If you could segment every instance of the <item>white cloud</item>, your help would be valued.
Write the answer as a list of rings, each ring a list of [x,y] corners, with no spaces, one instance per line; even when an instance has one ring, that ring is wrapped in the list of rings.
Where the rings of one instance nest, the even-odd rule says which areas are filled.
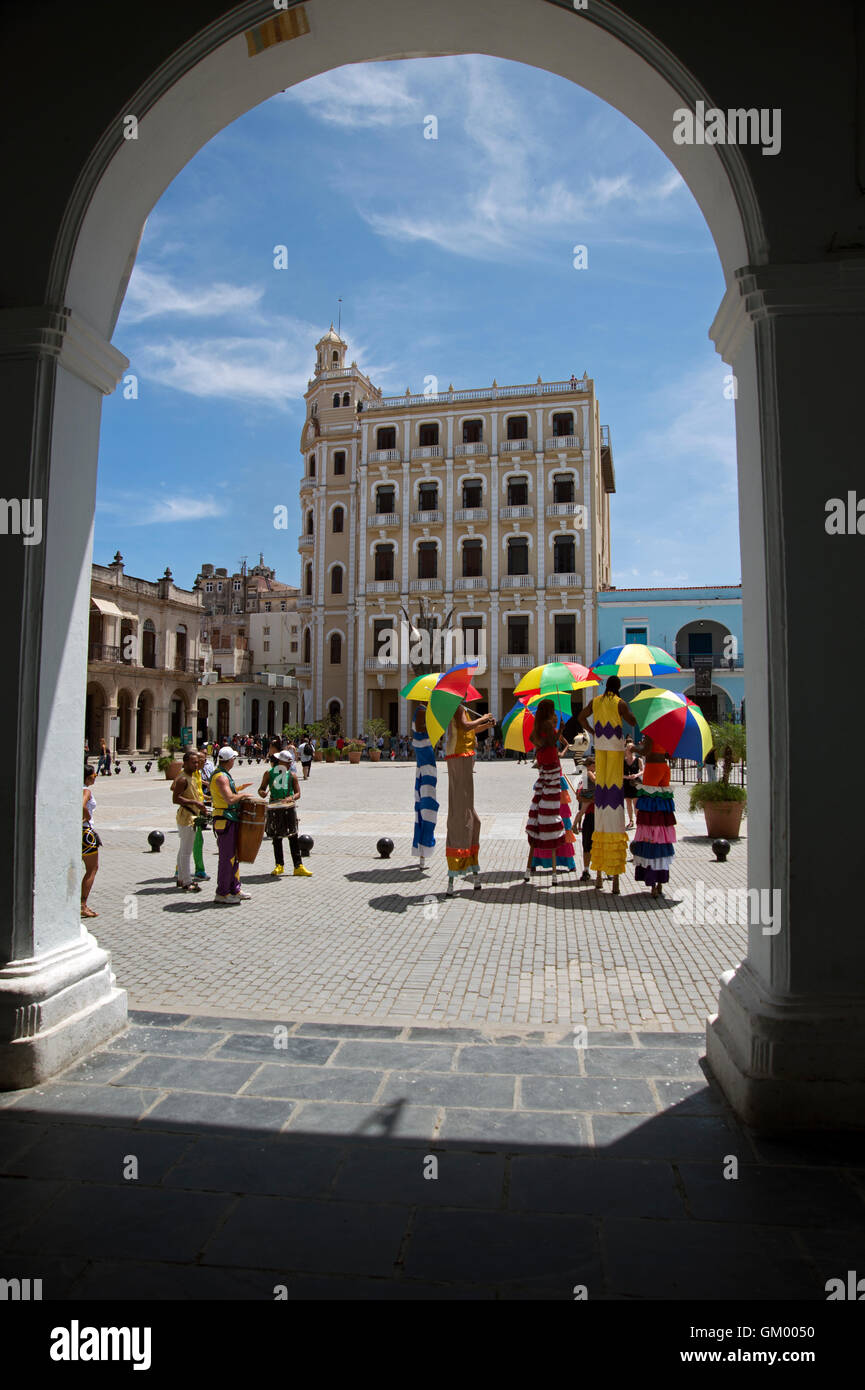
[[[240,401],[285,409],[304,394],[311,371],[312,345],[320,334],[309,325],[296,326],[290,333],[274,325],[274,332],[266,337],[227,336],[197,339],[173,337],[144,345],[135,352],[135,367],[144,385],[149,380],[199,398]]]
[[[418,119],[420,97],[411,93],[406,75],[398,69],[386,64],[358,64],[337,69],[298,85],[281,94],[280,100],[300,103],[311,113],[326,123],[358,128],[365,128],[390,125]]]
[[[191,317],[215,317],[231,313],[248,313],[258,307],[264,292],[262,288],[251,286],[236,286],[221,282],[206,286],[191,287],[178,285],[169,274],[152,270],[138,262],[133,271],[122,309],[124,323],[132,324],[156,317],[171,315]]]
[[[107,501],[100,499],[96,505],[97,511],[122,517],[126,524],[132,526],[142,526],[180,522],[191,522],[220,516],[226,514],[227,506],[208,498],[179,494],[162,497],[142,507],[140,494],[130,494],[121,500]]]

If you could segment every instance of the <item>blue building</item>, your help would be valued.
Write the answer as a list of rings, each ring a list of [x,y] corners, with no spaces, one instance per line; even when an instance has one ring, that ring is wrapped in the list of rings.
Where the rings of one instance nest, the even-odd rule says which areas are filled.
[[[684,672],[629,684],[623,672],[622,696],[627,700],[646,686],[655,685],[681,692],[699,704],[707,718],[717,722],[729,717],[739,721],[744,719],[744,658],[741,585],[723,585],[676,588],[609,589],[598,592],[598,652],[633,641],[659,646],[674,656]]]

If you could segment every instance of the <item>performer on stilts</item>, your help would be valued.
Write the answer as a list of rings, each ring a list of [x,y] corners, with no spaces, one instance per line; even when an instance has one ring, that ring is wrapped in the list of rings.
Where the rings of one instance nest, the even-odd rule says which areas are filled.
[[[479,849],[480,820],[474,808],[474,774],[476,734],[479,730],[492,727],[496,721],[494,715],[490,714],[472,718],[463,702],[457,709],[448,725],[445,752],[448,774],[448,814],[446,852],[448,867],[448,896],[453,895],[455,879],[470,873],[473,877],[475,891],[481,888],[478,857]]]
[[[524,881],[539,868],[551,868],[553,887],[557,882],[557,869],[574,870],[574,838],[571,826],[568,784],[562,773],[559,752],[568,749],[567,741],[558,730],[553,700],[545,699],[539,703],[535,712],[535,723],[530,738],[537,749],[538,777],[534,785],[527,825],[529,852]]]
[[[622,721],[636,727],[636,721],[627,703],[619,697],[620,679],[614,675],[607,678],[604,695],[594,698],[579,714],[579,724],[588,731],[590,716],[593,721],[593,737],[596,762],[595,779],[595,827],[592,841],[591,868],[596,871],[595,889],[602,892],[604,873],[613,877],[612,894],[620,894],[619,877],[626,870],[628,839],[625,827],[624,764],[625,745]]]
[[[426,706],[419,703],[413,717],[413,747],[416,761],[415,798],[415,816],[412,852],[419,859],[418,868],[423,871],[435,848],[435,833],[439,804],[436,798],[437,784],[437,768],[434,748],[426,730]]]
[[[646,758],[641,781],[637,783],[637,830],[631,845],[635,866],[635,878],[651,887],[651,897],[663,896],[663,885],[669,882],[669,874],[675,852],[676,834],[676,821],[670,771],[666,755],[660,745],[645,734],[643,742],[636,751]]]

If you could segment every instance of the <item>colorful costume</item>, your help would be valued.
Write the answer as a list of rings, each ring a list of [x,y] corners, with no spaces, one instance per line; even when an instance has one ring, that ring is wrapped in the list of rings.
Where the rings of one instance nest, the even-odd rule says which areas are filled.
[[[437,772],[435,755],[431,741],[426,733],[414,732],[413,747],[417,767],[414,792],[415,814],[412,853],[422,860],[431,856],[435,848],[435,830],[439,805],[436,795],[437,785]]]
[[[462,729],[454,718],[448,727],[445,754],[448,772],[448,810],[446,852],[449,880],[467,874],[479,875],[479,838],[481,822],[474,808],[474,788],[475,736],[473,731]]]
[[[631,845],[635,866],[635,878],[651,886],[669,881],[669,869],[675,852],[676,824],[673,793],[670,787],[670,770],[667,762],[650,762],[646,760],[637,796],[636,833]],[[654,743],[651,751],[662,751]]]
[[[555,747],[540,748],[537,753],[538,773],[528,817],[527,830],[529,845],[533,851],[532,868],[552,868],[552,854],[556,855],[556,869],[574,870],[574,836],[571,829],[570,800],[567,789],[568,785],[562,774],[558,753]]]
[[[293,867],[297,869],[303,863],[299,842],[297,814],[294,806],[282,804],[294,795],[293,775],[289,766],[275,761],[268,774],[268,784],[269,802],[266,814],[265,836],[271,839],[274,853],[275,867],[284,867],[284,857],[282,843],[284,837],[288,838]]]
[[[595,755],[595,824],[592,842],[591,869],[612,875],[624,873],[627,861],[628,839],[625,827],[624,789],[623,784],[624,736],[618,707],[620,696],[613,694],[606,694],[592,699],[593,732]]]
[[[236,792],[236,786],[226,768],[220,765],[211,782],[211,795],[213,811],[213,829],[217,836],[218,856],[217,897],[237,896],[241,890],[236,853],[238,830],[238,803],[226,803],[220,784],[220,775],[226,778],[232,793]]]

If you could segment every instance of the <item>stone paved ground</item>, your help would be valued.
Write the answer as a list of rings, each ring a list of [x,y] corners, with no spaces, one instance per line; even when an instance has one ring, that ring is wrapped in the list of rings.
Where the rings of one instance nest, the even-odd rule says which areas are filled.
[[[592,1032],[578,1049],[568,1028],[492,1037],[481,1029],[354,1025],[145,1013],[134,1013],[128,1030],[48,1085],[0,1097],[0,1266],[4,1278],[41,1278],[44,1299],[273,1299],[280,1285],[291,1299],[567,1300],[582,1286],[589,1300],[826,1300],[825,1282],[859,1268],[865,1224],[865,1136],[825,1137],[800,1144],[760,1139],[739,1126],[701,1070],[699,1034]]]
[[[477,765],[475,798],[483,823],[481,853],[484,889],[445,899],[446,869],[443,851],[447,793],[446,768],[439,764],[439,844],[431,871],[421,877],[410,858],[414,768],[408,764],[316,765],[302,792],[301,830],[314,836],[310,880],[272,879],[269,843],[242,876],[254,899],[234,909],[212,906],[216,859],[213,836],[206,836],[207,863],[214,877],[199,897],[177,894],[171,880],[177,842],[167,782],[151,773],[98,779],[96,823],[105,842],[91,903],[101,916],[92,925],[100,943],[111,950],[116,977],[137,1007],[278,1017],[529,1028],[571,1021],[593,1028],[699,1032],[714,1009],[719,975],[740,961],[745,948],[745,926],[674,922],[673,907],[699,878],[707,888],[742,888],[746,878],[746,839],[735,842],[726,865],[715,863],[701,817],[688,814],[685,789],[676,792],[680,839],[669,898],[657,906],[629,874],[619,899],[570,881],[556,888],[521,882],[526,853],[525,820],[534,776],[528,767],[509,762]],[[160,856],[149,853],[145,835],[155,827],[167,834]],[[384,834],[396,842],[391,860],[378,859],[375,843]],[[258,780],[263,768],[242,766],[235,780]]]

